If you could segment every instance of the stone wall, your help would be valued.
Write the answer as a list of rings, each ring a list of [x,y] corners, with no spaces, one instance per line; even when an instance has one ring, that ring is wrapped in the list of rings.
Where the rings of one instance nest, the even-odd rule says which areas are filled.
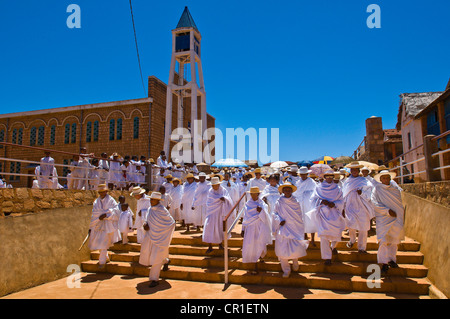
[[[11,188],[9,189],[0,189],[0,218],[7,216],[19,216],[31,213],[39,213],[51,209],[63,208],[82,207],[88,205],[92,205],[93,202],[98,196],[96,191],[72,190],[51,190],[47,189],[43,190],[39,189],[19,188]],[[121,195],[125,195],[129,199],[129,192],[125,191],[113,191],[109,193],[116,199]],[[132,205],[134,204],[133,199],[128,203]]]
[[[66,190],[19,189],[0,189],[0,296],[8,294],[68,276],[67,267],[74,264],[79,266],[82,261],[90,259],[90,252],[86,244],[79,252],[78,250],[88,231],[92,210],[92,203],[98,195],[95,191]],[[132,210],[136,210],[136,200],[129,196],[129,191],[113,191],[109,193],[117,200],[120,195],[124,195]]]
[[[414,195],[431,201],[444,206],[450,209],[450,181],[443,181],[439,182],[430,182],[410,184],[404,184],[400,186],[407,192]]]
[[[450,273],[450,260],[449,256],[450,248],[450,208],[412,194],[407,191],[402,193],[403,203],[406,207],[405,216],[405,235],[422,243],[420,250],[424,255],[424,265],[429,269],[427,277],[438,289],[448,297],[450,297],[450,278],[448,274]],[[437,184],[435,183],[426,183],[429,184]]]

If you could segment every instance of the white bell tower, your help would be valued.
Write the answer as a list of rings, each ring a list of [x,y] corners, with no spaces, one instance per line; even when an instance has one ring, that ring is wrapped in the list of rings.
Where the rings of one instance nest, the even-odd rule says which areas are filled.
[[[177,128],[184,128],[185,104],[190,97],[191,112],[189,121],[192,138],[191,145],[193,149],[202,150],[202,139],[203,133],[207,128],[206,97],[202,68],[201,57],[201,36],[187,7],[186,6],[175,30],[172,30],[172,53],[169,78],[167,87],[166,110],[164,145],[164,150],[169,159],[170,153],[170,136],[174,128],[172,125],[173,103],[173,95],[177,96]],[[198,99],[199,95],[201,104],[200,113],[200,117],[198,113]],[[194,124],[197,124],[196,131],[199,135],[194,138]],[[175,84],[175,77],[178,73],[178,80]]]

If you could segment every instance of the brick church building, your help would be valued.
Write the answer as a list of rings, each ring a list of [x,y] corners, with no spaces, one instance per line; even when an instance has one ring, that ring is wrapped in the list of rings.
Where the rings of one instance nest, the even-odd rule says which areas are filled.
[[[80,147],[86,147],[88,153],[93,153],[100,158],[100,153],[105,152],[109,155],[117,151],[121,156],[130,155],[144,156],[156,159],[164,148],[165,135],[167,99],[168,85],[153,75],[148,80],[148,97],[144,98],[91,104],[4,114],[0,114],[0,142],[5,142],[73,153],[79,153]],[[38,161],[44,156],[44,151],[19,147],[0,145],[0,157],[23,160]],[[0,172],[11,173],[34,174],[35,165],[29,165],[17,162],[0,161]],[[183,98],[183,114],[195,114],[197,119],[201,119],[206,108],[203,104],[200,95],[196,100],[197,113],[191,111],[192,97]],[[32,177],[9,176],[2,176],[14,187],[31,187]],[[70,164],[72,157],[66,154],[52,153],[56,164]],[[178,114],[179,108],[174,107],[171,111],[173,123],[181,123]],[[190,128],[191,122],[194,117],[186,116],[181,116],[183,127]],[[215,118],[206,114],[207,129],[215,126]],[[172,100],[174,105],[178,104],[178,96],[174,90]],[[58,175],[64,176],[63,168],[57,167]],[[174,74],[174,80],[178,82],[178,74]],[[190,26],[181,26],[186,29]],[[176,129],[176,124],[171,129]]]

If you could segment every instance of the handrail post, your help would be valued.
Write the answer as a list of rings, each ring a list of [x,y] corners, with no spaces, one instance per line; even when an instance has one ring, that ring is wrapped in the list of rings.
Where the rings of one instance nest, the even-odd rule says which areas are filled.
[[[426,179],[428,182],[437,181],[441,181],[441,176],[439,171],[435,171],[434,168],[440,167],[439,161],[439,157],[433,158],[432,154],[438,152],[437,140],[434,135],[427,135],[424,137],[423,150],[425,161]]]
[[[400,157],[399,162],[399,166],[400,166],[399,170],[400,170],[399,174],[400,178],[400,184],[403,184],[404,183],[403,174],[403,159],[404,158]]]
[[[228,239],[227,226],[227,222],[225,219],[223,222],[224,246],[224,278],[225,284],[228,284]]]

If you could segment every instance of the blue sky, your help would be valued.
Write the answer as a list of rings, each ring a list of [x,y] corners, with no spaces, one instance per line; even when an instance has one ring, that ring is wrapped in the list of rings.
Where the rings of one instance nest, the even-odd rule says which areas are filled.
[[[365,135],[365,119],[373,115],[382,117],[384,129],[395,127],[400,93],[411,92],[443,91],[450,76],[450,44],[448,40],[450,0],[420,1],[416,0],[278,1],[176,1],[154,1],[132,0],[144,78],[153,74],[167,83],[170,63],[171,32],[187,5],[202,35],[202,57],[208,112],[216,118],[216,126],[224,132],[226,128],[280,128],[280,159],[294,161],[317,158],[322,155],[351,155]],[[58,0],[30,1],[1,1],[0,6],[0,113],[5,113],[137,98],[144,97],[137,61],[128,1]],[[81,29],[68,29],[66,7],[73,2],[81,7]],[[381,9],[381,29],[369,29],[366,24],[368,4],[377,3]]]

